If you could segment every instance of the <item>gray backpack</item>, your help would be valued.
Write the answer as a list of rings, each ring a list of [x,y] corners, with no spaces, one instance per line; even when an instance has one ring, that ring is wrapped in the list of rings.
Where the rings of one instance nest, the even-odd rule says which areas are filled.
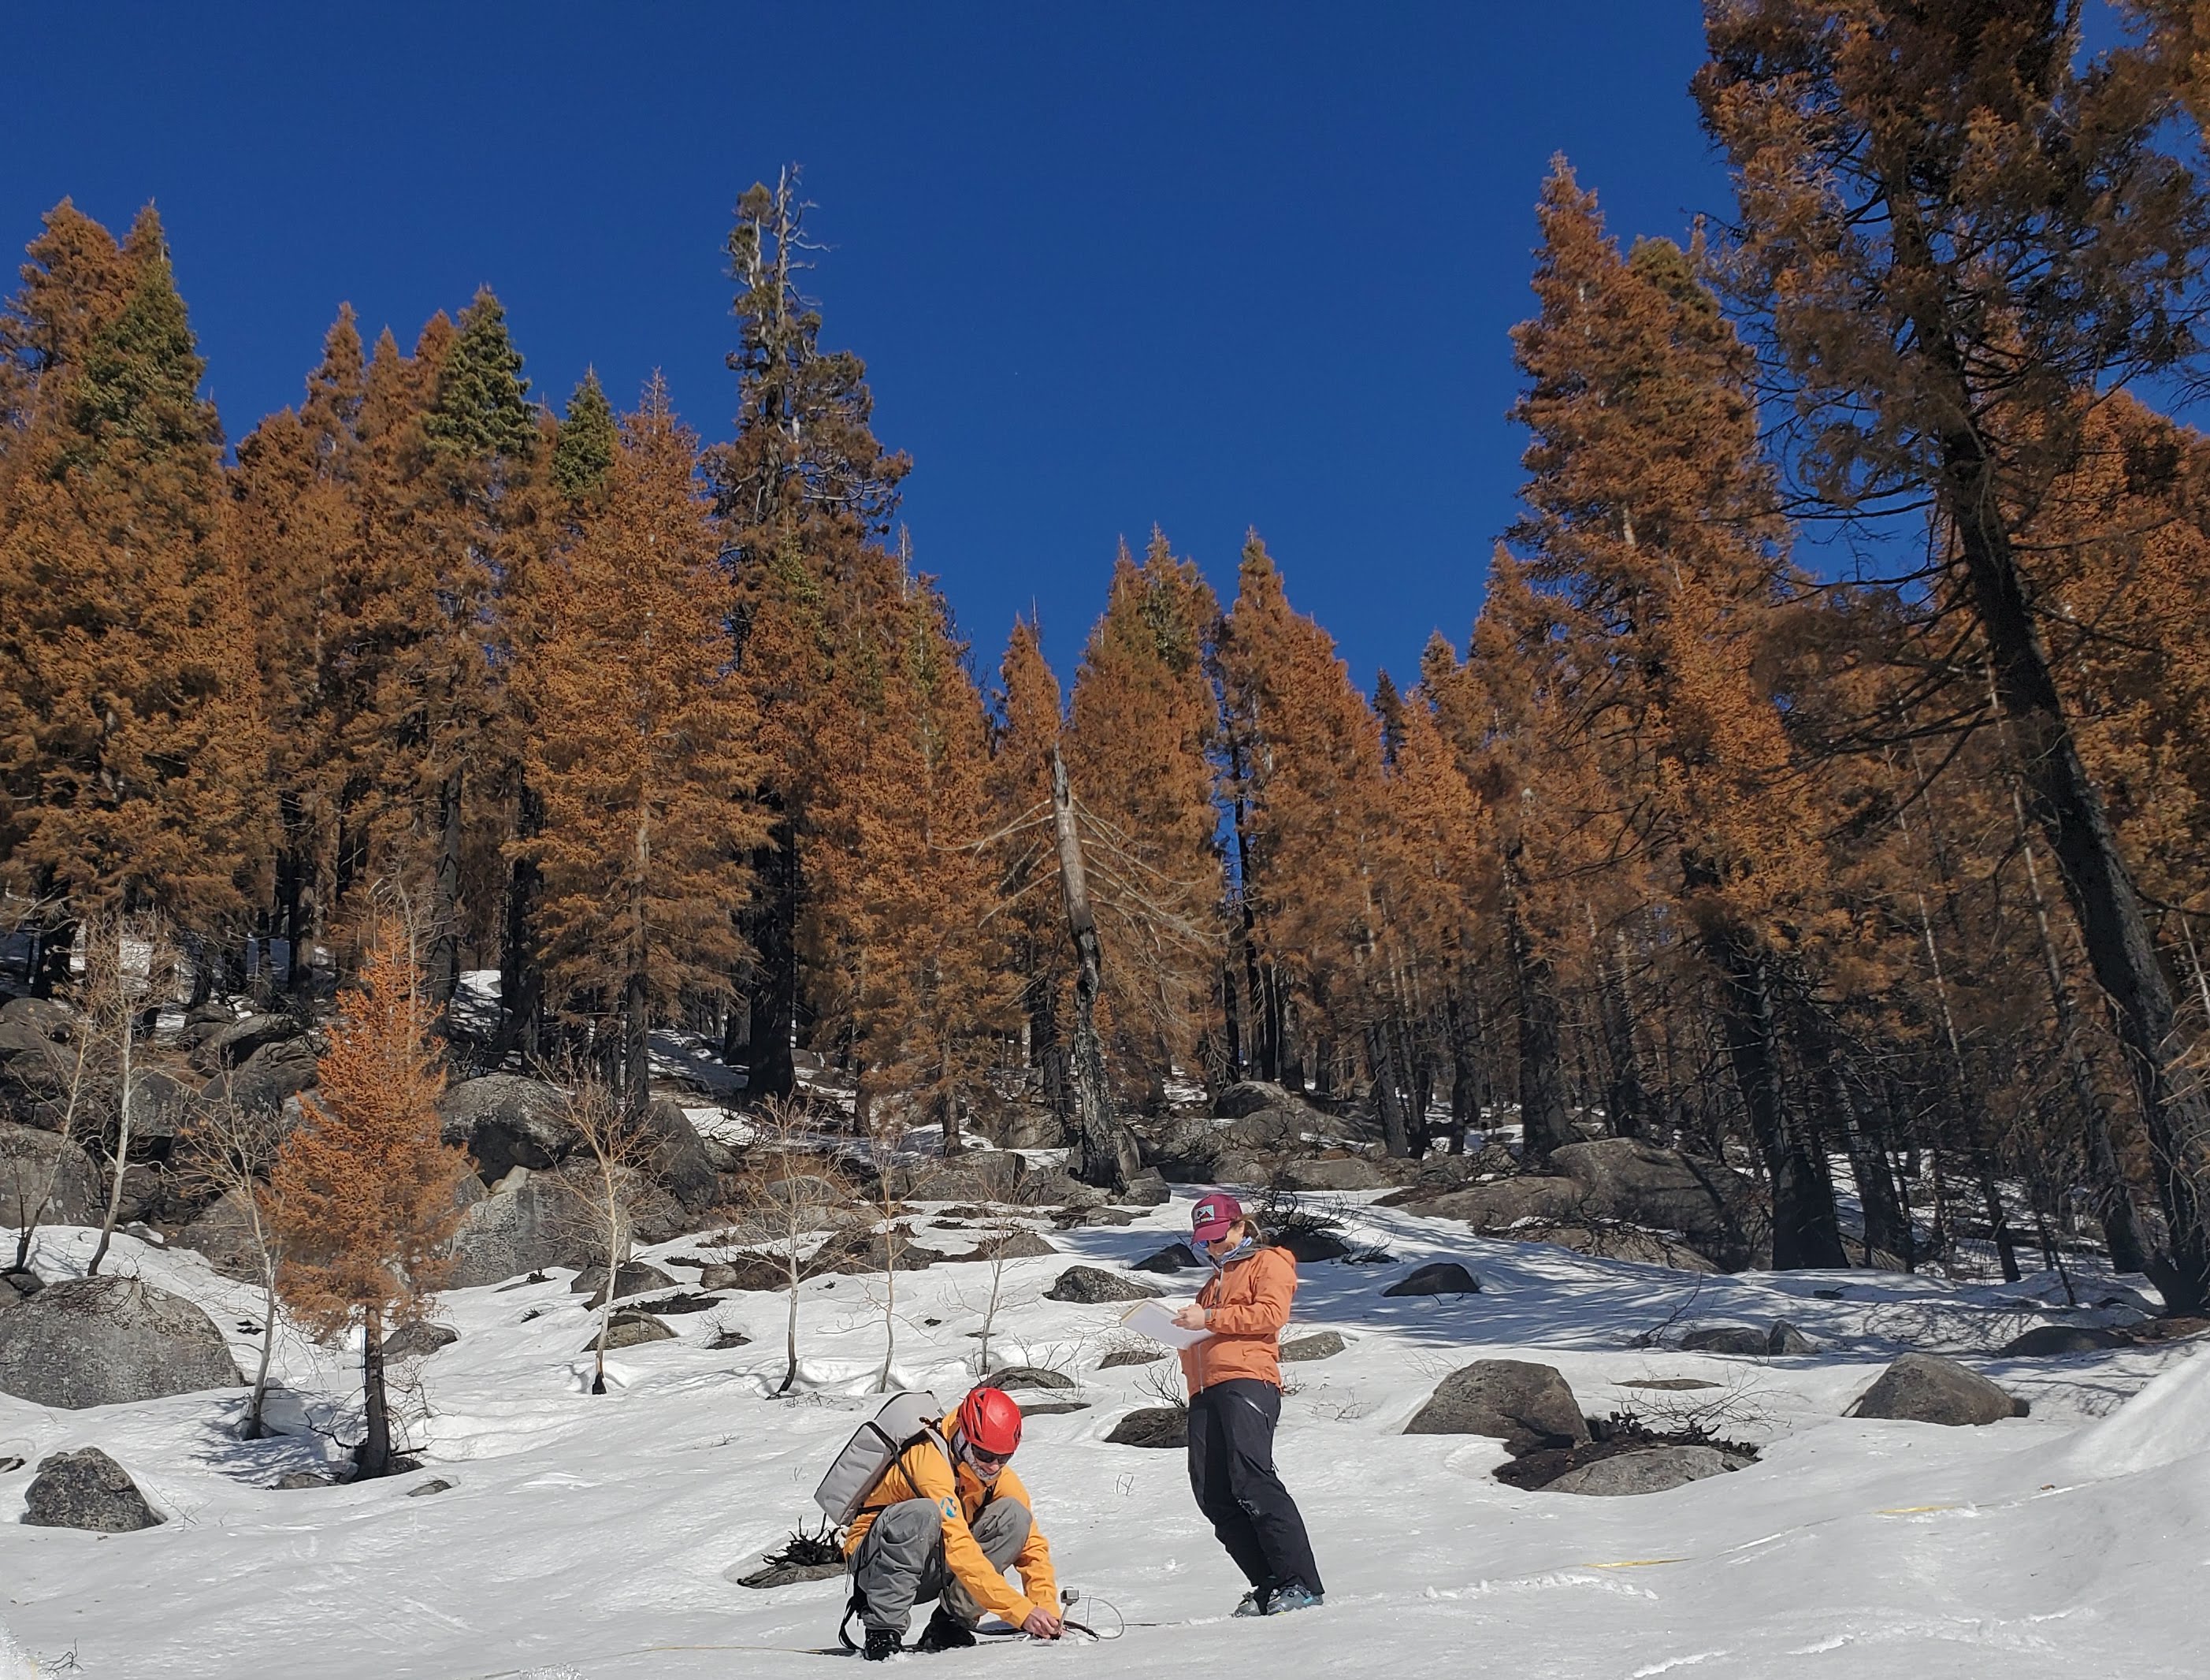
[[[836,1456],[812,1497],[834,1524],[849,1525],[864,1507],[867,1498],[904,1450],[918,1438],[940,1438],[931,1426],[944,1416],[944,1408],[930,1391],[909,1391],[892,1396],[872,1418],[852,1435]]]

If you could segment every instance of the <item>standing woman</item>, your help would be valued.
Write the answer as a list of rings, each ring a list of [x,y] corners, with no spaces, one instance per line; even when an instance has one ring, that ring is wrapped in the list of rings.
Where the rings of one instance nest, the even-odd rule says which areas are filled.
[[[1252,1586],[1234,1611],[1238,1616],[1270,1615],[1311,1607],[1322,1603],[1323,1588],[1301,1514],[1274,1468],[1272,1444],[1282,1399],[1277,1338],[1289,1317],[1296,1284],[1295,1260],[1286,1249],[1262,1245],[1259,1231],[1231,1194],[1214,1193],[1199,1199],[1193,1210],[1193,1238],[1214,1270],[1193,1304],[1174,1315],[1178,1326],[1212,1333],[1180,1354],[1190,1397],[1187,1447],[1193,1491],[1217,1535]]]

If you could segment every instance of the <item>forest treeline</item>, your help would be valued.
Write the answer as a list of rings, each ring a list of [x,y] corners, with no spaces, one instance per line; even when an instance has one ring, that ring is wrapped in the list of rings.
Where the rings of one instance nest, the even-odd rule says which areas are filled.
[[[473,966],[498,968],[501,1015],[480,1057],[595,1049],[643,1100],[646,1033],[668,1023],[716,1035],[758,1095],[790,1091],[794,1043],[848,1071],[860,1115],[987,1123],[1005,1069],[1023,1067],[1073,1128],[1092,1055],[1110,1103],[1158,1109],[1172,1079],[1265,1079],[1371,1108],[1400,1155],[1515,1107],[1537,1159],[1587,1123],[1754,1163],[1772,1187],[1779,1266],[1923,1256],[1971,1224],[2009,1247],[2083,1218],[2182,1308],[2210,1299],[2210,444],[2165,414],[2200,376],[2210,203],[2192,169],[2206,94],[2191,5],[2139,3],[2127,42],[2087,56],[2069,5],[1722,0],[1693,93],[1738,199],[1687,242],[1617,239],[1562,160],[1541,189],[1532,316],[1516,329],[1525,511],[1494,552],[1478,622],[1364,693],[1253,534],[1225,602],[1162,534],[1119,559],[1067,686],[1023,622],[986,679],[896,524],[907,460],[875,437],[865,372],[805,297],[795,181],[753,187],[735,215],[733,439],[702,447],[656,382],[620,415],[595,378],[546,407],[489,290],[405,346],[339,311],[298,408],[261,420],[228,454],[154,211],[118,239],[64,201],[45,219],[0,330],[0,868],[51,984],[87,916],[154,910],[214,953],[255,937],[341,945],[372,892],[398,882],[423,919],[434,1004]],[[1812,525],[1878,534],[1847,578],[1796,557]],[[2038,1230],[2020,1230],[1997,1185],[2022,1186]]]

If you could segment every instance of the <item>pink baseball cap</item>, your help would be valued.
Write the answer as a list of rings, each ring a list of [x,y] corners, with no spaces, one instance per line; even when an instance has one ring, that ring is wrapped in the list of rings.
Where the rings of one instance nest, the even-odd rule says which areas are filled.
[[[1200,1198],[1195,1205],[1193,1213],[1193,1234],[1199,1241],[1210,1243],[1223,1237],[1243,1216],[1243,1209],[1236,1198],[1225,1193],[1215,1192]]]

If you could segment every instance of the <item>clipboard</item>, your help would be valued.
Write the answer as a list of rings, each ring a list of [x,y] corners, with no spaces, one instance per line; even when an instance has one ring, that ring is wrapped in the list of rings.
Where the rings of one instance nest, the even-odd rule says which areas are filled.
[[[1125,1327],[1175,1349],[1188,1348],[1211,1339],[1212,1333],[1205,1329],[1190,1330],[1173,1323],[1174,1307],[1155,1298],[1137,1302],[1120,1320]]]

